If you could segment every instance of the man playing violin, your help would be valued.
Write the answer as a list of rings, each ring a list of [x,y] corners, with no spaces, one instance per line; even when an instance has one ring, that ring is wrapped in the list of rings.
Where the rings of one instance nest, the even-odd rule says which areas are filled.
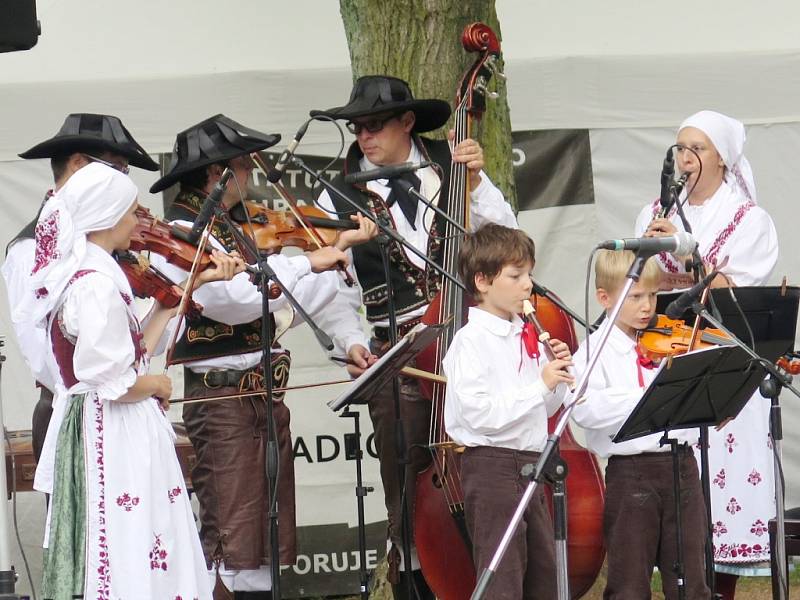
[[[173,361],[183,362],[186,397],[233,394],[243,394],[240,400],[186,404],[182,415],[197,458],[191,477],[200,504],[201,538],[210,574],[222,582],[215,587],[215,599],[229,599],[231,589],[237,598],[268,598],[271,587],[268,521],[269,495],[265,466],[265,450],[268,436],[264,395],[246,395],[247,390],[263,389],[261,323],[262,297],[245,272],[229,281],[207,284],[194,295],[204,312],[199,320],[186,325],[174,350]],[[281,138],[250,129],[222,115],[213,116],[177,134],[173,162],[168,172],[150,188],[154,194],[178,182],[180,190],[165,216],[175,224],[191,225],[206,198],[228,167],[232,172],[220,204],[228,211],[244,199],[253,165],[249,154],[272,146]],[[341,275],[328,270],[348,260],[343,250],[376,234],[374,225],[362,218],[359,229],[343,232],[334,246],[297,256],[270,255],[268,261],[277,276],[312,316],[328,306],[340,289]],[[289,410],[277,393],[274,406],[280,465],[278,487],[280,558],[282,565],[295,563],[294,473]],[[272,376],[275,387],[285,387],[288,380],[289,354],[276,343],[275,312],[288,304],[283,294],[269,300],[272,325]],[[209,242],[215,247],[231,253],[237,250],[232,233],[224,223],[215,223]],[[174,281],[181,281],[187,273],[155,255],[152,263]]]
[[[344,174],[404,163],[430,160],[441,166],[442,173],[427,166],[404,178],[425,197],[447,212],[451,160],[467,166],[470,199],[469,223],[474,229],[487,221],[517,228],[516,219],[501,192],[481,170],[484,164],[482,149],[476,140],[466,139],[452,150],[447,142],[422,138],[420,134],[444,126],[451,113],[449,103],[434,99],[415,99],[407,83],[395,77],[373,75],[358,78],[346,105],[322,111],[313,110],[310,115],[346,120],[348,129],[357,137],[346,155],[344,172],[332,183],[374,214],[387,217],[399,234],[435,261],[441,261],[443,219],[392,180],[378,179],[361,186],[344,184]],[[351,291],[340,295],[336,301],[341,307],[341,315],[355,315],[363,302],[368,320],[373,327],[373,337],[368,342],[359,323],[350,317],[333,323],[331,331],[339,350],[354,363],[347,368],[352,377],[361,374],[389,347],[388,293],[379,246],[374,240],[352,250],[353,262],[363,297]],[[400,573],[401,503],[395,433],[395,412],[391,385],[369,402],[389,519],[390,565],[389,579],[394,585],[395,598],[406,597],[408,582]],[[416,324],[439,289],[439,277],[417,256],[393,244],[389,257],[400,337]],[[432,405],[423,397],[416,380],[400,377],[401,411],[409,457],[405,480],[405,496],[413,506],[415,476],[431,459],[426,449]],[[323,192],[318,200],[319,206],[335,216],[351,215],[354,209],[348,202]],[[412,567],[415,571],[414,582],[421,597],[433,597],[419,571],[418,561],[412,551]]]
[[[150,171],[157,171],[158,165],[135,140],[117,116],[74,112],[67,116],[60,130],[51,138],[37,144],[18,156],[25,159],[49,158],[55,187],[47,192],[34,218],[18,232],[8,245],[2,271],[6,283],[10,313],[14,313],[18,305],[24,300],[23,283],[30,273],[34,263],[34,232],[38,217],[46,201],[66,183],[74,173],[92,162],[100,162],[127,174],[131,165]],[[40,397],[34,409],[32,420],[32,443],[35,460],[39,460],[52,410],[54,376],[49,373],[45,360],[46,333],[43,328],[27,323],[14,323],[14,329],[20,350],[40,388]]]
[[[660,271],[655,259],[646,262],[639,281],[634,284],[625,300],[615,323],[604,322],[602,327],[613,327],[589,379],[586,400],[574,407],[573,418],[586,432],[586,447],[600,457],[609,459],[605,475],[606,489],[603,524],[604,541],[607,551],[608,577],[603,598],[615,599],[651,597],[650,581],[655,565],[660,569],[664,596],[670,600],[678,598],[677,576],[674,567],[677,555],[677,546],[672,463],[669,446],[660,446],[660,433],[620,443],[611,441],[631,413],[658,372],[654,363],[641,353],[637,344],[638,334],[649,326],[656,310],[656,293],[659,287]],[[680,453],[683,545],[687,599],[709,599],[703,566],[706,520],[698,469],[690,446],[698,441],[698,429],[684,429],[670,432],[681,442]],[[634,253],[599,250],[594,274],[597,300],[607,312],[614,308],[626,280],[626,275],[634,259]],[[575,370],[578,377],[586,370],[588,361],[587,341],[583,341],[575,355]],[[592,333],[588,342],[591,349],[603,334],[603,329]]]

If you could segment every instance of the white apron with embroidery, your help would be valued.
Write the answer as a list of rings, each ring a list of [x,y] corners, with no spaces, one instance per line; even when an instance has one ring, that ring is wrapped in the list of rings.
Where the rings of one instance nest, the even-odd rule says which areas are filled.
[[[134,383],[136,374],[147,374],[146,354],[135,371],[131,327],[139,328],[129,305],[130,297],[121,287],[110,256],[90,244],[89,255],[81,266],[99,271],[86,274],[72,283],[65,294],[62,330],[77,340],[73,362],[78,383],[67,391],[62,380],[58,382],[53,415],[47,434],[50,450],[37,469],[37,489],[51,490],[55,445],[69,395],[86,392],[83,415],[83,434],[86,474],[86,567],[84,597],[95,599],[176,599],[211,598],[210,584],[197,530],[174,445],[175,435],[170,423],[155,399],[126,403],[114,401]],[[50,361],[56,366],[51,345]]]
[[[769,560],[768,520],[775,515],[772,445],[769,436],[769,401],[756,392],[737,418],[720,431],[709,429],[709,456],[711,487],[712,520],[715,562],[738,564]],[[777,234],[771,219],[765,211],[733,190],[724,182],[714,195],[701,206],[683,205],[701,254],[706,262],[721,263],[727,256],[728,262],[723,271],[739,286],[766,285],[778,258]],[[657,202],[642,209],[636,223],[636,235],[641,236],[659,207]],[[661,268],[670,273],[684,273],[684,268],[670,255],[663,254],[658,257]],[[679,231],[683,230],[679,217],[674,213],[669,217]],[[699,464],[699,450],[696,454]]]

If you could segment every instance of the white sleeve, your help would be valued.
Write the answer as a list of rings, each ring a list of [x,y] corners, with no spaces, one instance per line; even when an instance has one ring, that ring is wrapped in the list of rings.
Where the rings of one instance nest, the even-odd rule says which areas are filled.
[[[346,355],[350,348],[357,344],[369,348],[368,338],[364,332],[363,322],[359,310],[362,304],[361,295],[361,289],[357,284],[350,288],[346,285],[337,272],[336,293],[330,301],[311,314],[320,328],[331,336],[335,346],[332,354],[342,356]]]
[[[765,285],[776,265],[779,253],[777,233],[773,222],[769,214],[757,206],[750,209],[749,213],[738,226],[735,232],[725,245],[724,253],[728,258],[728,264],[721,270],[732,279],[735,285],[740,286]],[[719,262],[724,257],[717,257]]]
[[[250,280],[250,275],[246,272],[235,275],[230,281],[220,281],[208,283],[197,289],[192,295],[194,300],[203,307],[203,315],[220,322],[230,325],[248,323],[261,316],[261,293]],[[299,280],[312,271],[308,258],[303,255],[288,257],[279,254],[269,256],[268,263],[278,277],[291,292]],[[183,283],[188,276],[188,272],[168,263],[164,257],[153,253],[150,258],[151,265],[175,283]],[[277,299],[269,301],[270,312],[278,310],[287,303],[282,293]],[[223,246],[214,238],[208,238],[214,248],[225,251]],[[174,223],[185,224],[181,220]]]
[[[642,237],[648,226],[653,219],[652,205],[645,205],[636,218],[634,230],[634,237]]]
[[[12,318],[12,324],[20,351],[34,378],[49,390],[54,390],[56,381],[48,366],[46,349],[48,344],[46,327],[42,324],[35,324],[27,321],[15,323]],[[35,245],[32,239],[22,239],[15,242],[9,249],[1,271],[6,284],[9,307],[9,313],[13,315],[16,307],[26,299],[25,291],[29,274],[34,262]]]
[[[127,308],[116,285],[108,276],[98,273],[90,273],[74,283],[68,292],[63,311],[64,324],[68,332],[77,338],[73,360],[74,373],[79,382],[72,390],[76,393],[94,390],[102,400],[115,400],[127,392],[136,382],[137,374],[134,368],[135,352],[129,324]]]
[[[501,191],[493,184],[485,173],[481,171],[481,181],[474,191],[470,192],[470,229],[474,231],[484,224],[490,222],[517,229],[518,224],[510,205],[505,199]]]
[[[640,399],[643,391],[640,387],[614,386],[606,377],[601,360],[598,360],[589,378],[584,401],[576,405],[571,416],[575,422],[584,429],[604,431],[612,435],[618,431]],[[580,378],[587,367],[587,361],[585,344],[581,344],[574,357],[575,373],[576,377]]]
[[[531,418],[532,409],[545,404],[544,395],[549,392],[540,378],[533,383],[519,388],[510,394],[499,394],[488,386],[492,379],[487,362],[482,356],[479,348],[475,348],[472,343],[463,339],[455,339],[442,363],[447,380],[446,401],[450,407],[449,411],[458,427],[482,435],[492,435]],[[449,431],[451,424],[446,424]]]

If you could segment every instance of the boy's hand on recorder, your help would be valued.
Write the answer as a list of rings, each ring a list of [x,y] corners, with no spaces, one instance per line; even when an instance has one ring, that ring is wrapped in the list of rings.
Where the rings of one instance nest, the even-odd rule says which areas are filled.
[[[545,364],[541,370],[541,376],[542,380],[549,390],[553,391],[559,383],[564,383],[569,384],[574,382],[574,377],[566,370],[573,365],[572,360],[556,358],[556,359]]]

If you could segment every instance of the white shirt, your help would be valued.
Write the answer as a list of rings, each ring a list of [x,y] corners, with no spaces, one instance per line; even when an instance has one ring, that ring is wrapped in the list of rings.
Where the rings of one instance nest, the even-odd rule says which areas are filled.
[[[17,306],[26,298],[25,294],[27,279],[34,265],[35,242],[32,238],[18,240],[9,248],[5,262],[0,270],[5,280],[9,304],[9,312],[13,315]],[[13,327],[22,356],[28,365],[35,379],[50,390],[54,390],[56,378],[49,369],[46,361],[47,333],[43,326],[28,322],[16,322],[12,321]]]
[[[663,434],[654,434],[620,443],[613,443],[612,440],[638,403],[647,388],[659,373],[659,368],[648,369],[641,366],[644,387],[639,386],[636,343],[615,324],[590,376],[584,401],[573,408],[572,418],[585,432],[587,449],[604,459],[612,455],[633,455],[645,452],[668,452],[671,447],[658,444]],[[575,373],[578,379],[585,372],[588,360],[585,340],[574,355]],[[669,436],[694,445],[698,439],[698,429],[673,430]],[[605,321],[602,328],[592,334],[589,339],[591,352],[595,351],[602,332],[609,324]]]
[[[777,262],[779,250],[776,230],[769,214],[757,205],[751,205],[747,199],[737,193],[724,181],[714,194],[701,205],[691,205],[687,202],[682,206],[693,231],[692,235],[698,243],[699,251],[704,260],[713,259],[718,265],[727,257],[729,263],[721,270],[739,286],[764,285],[769,278]],[[653,218],[652,204],[641,209],[635,225],[635,236],[641,236]],[[675,260],[671,255],[663,254],[657,257],[662,270],[675,273],[685,273],[684,265]],[[676,211],[669,219],[680,231],[685,230]]]
[[[192,293],[193,300],[202,306],[204,316],[229,325],[235,325],[250,322],[262,316],[262,299],[259,290],[250,280],[249,274],[245,272],[236,275],[229,281],[218,281],[205,284]],[[268,257],[269,264],[281,281],[295,297],[303,308],[313,316],[331,303],[339,289],[340,274],[334,272],[312,273],[309,259],[303,255],[291,257],[277,254]],[[212,369],[229,369],[242,370],[254,367],[261,361],[262,353],[259,351],[184,363],[194,371],[203,372]],[[153,254],[150,258],[151,264],[175,283],[182,283],[188,276],[188,272],[168,263],[164,257]],[[269,312],[275,312],[289,304],[282,293],[276,300],[269,300]],[[224,246],[211,235],[208,242],[216,249],[225,251]],[[191,222],[178,220],[172,223],[191,227]],[[301,322],[297,318],[294,324]]]
[[[518,228],[517,220],[502,193],[482,171],[480,184],[470,194],[469,229],[473,231],[486,222],[492,222],[513,228]],[[397,202],[389,208],[396,232],[422,253],[427,255],[430,228],[436,213],[420,201],[418,203],[414,230]],[[357,343],[367,347],[367,339],[361,328],[360,321],[344,319],[332,323],[333,329],[327,332],[335,337],[336,345],[346,352],[353,345]],[[441,186],[440,178],[432,167],[426,167],[415,172],[421,183],[421,192],[427,199],[435,198],[436,205],[440,203],[438,193]],[[362,302],[361,296],[352,291],[344,297],[336,300],[342,313],[348,309],[352,312],[358,310]],[[366,188],[386,201],[391,191],[387,178],[367,182]],[[328,191],[324,190],[318,200],[319,207],[336,217],[335,209]],[[397,318],[399,325],[425,314],[427,304]],[[426,268],[425,262],[411,251],[403,249],[404,254],[412,264],[422,269]],[[407,162],[421,162],[423,157],[417,145],[413,144]],[[363,156],[358,164],[361,171],[379,168]],[[387,319],[371,323],[376,326],[388,327]]]
[[[455,335],[442,364],[447,378],[444,418],[446,432],[456,443],[466,446],[494,446],[519,450],[542,451],[548,436],[547,419],[561,406],[565,386],[560,386],[553,392],[549,391],[540,376],[540,365],[547,363],[540,343],[539,363],[522,349],[522,322],[516,314],[511,322],[473,306],[469,309],[468,322]]]

